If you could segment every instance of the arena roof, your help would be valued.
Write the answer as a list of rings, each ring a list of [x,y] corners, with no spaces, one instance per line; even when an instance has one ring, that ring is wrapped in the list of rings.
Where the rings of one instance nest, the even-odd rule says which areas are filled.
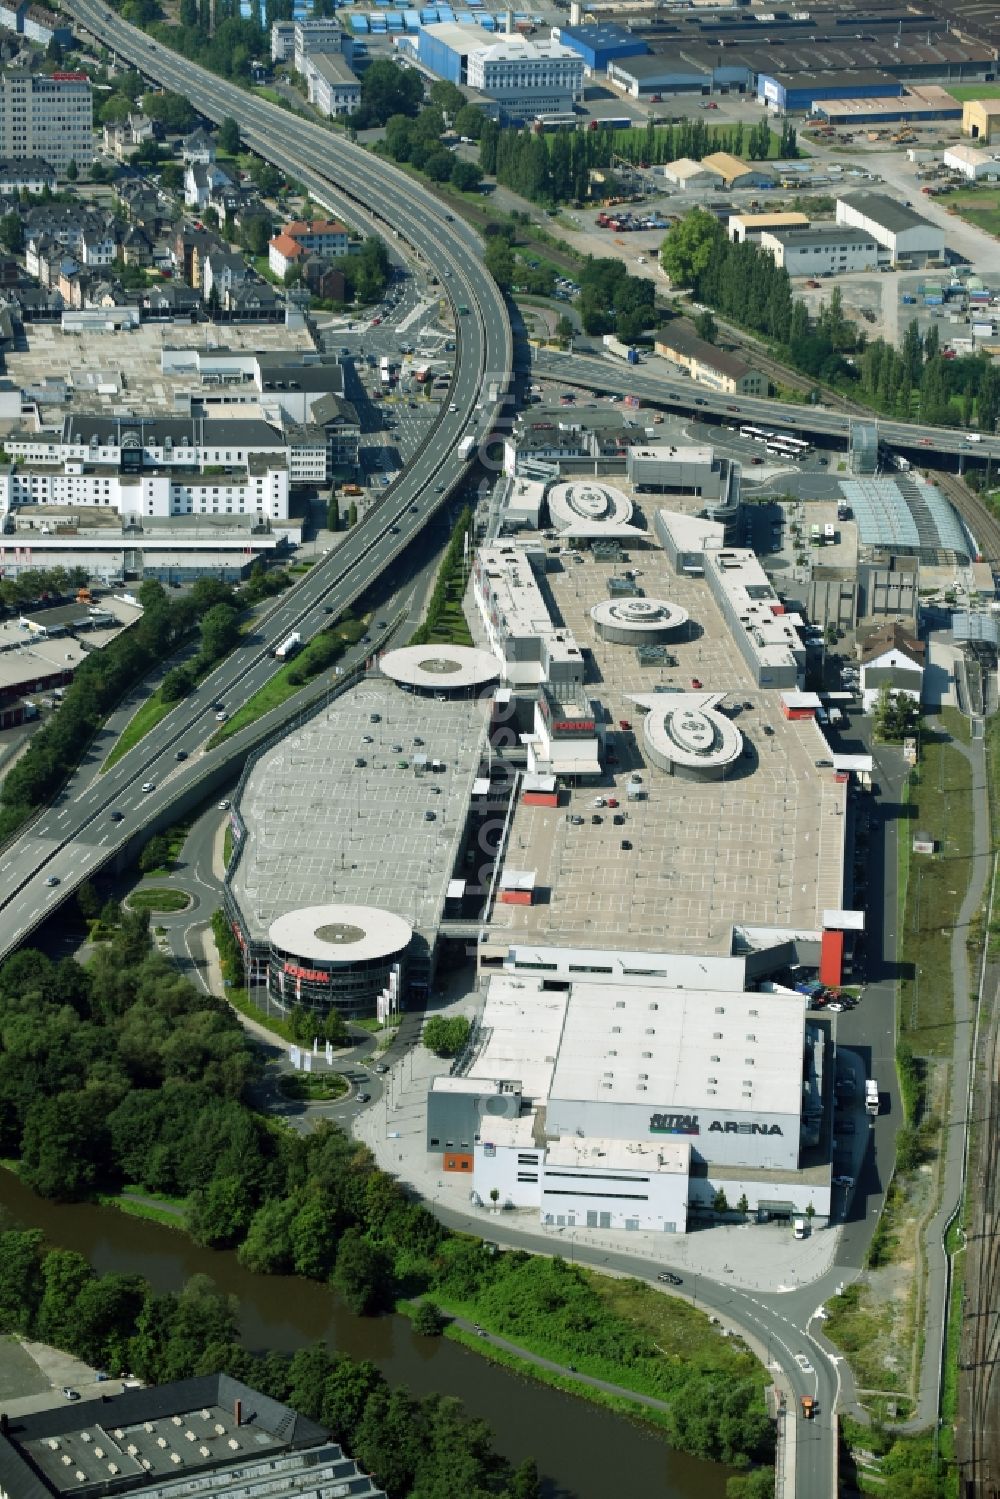
[[[806,1007],[799,997],[750,992],[734,993],[697,989],[629,988],[623,991],[606,984],[576,982],[570,993],[550,1090],[552,1098],[640,1104],[654,1099],[658,1108],[675,1106],[744,1110],[769,1114],[799,1115],[801,1105],[801,1065]]]

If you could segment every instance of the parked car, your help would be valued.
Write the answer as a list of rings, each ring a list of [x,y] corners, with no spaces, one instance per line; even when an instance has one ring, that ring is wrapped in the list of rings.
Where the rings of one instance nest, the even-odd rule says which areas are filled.
[[[657,1281],[677,1286],[682,1284],[682,1278],[670,1271],[662,1271],[657,1274]]]

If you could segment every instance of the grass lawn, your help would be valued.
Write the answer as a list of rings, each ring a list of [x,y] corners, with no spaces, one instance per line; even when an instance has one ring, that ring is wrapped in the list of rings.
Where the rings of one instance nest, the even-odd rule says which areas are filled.
[[[140,888],[129,895],[126,902],[130,909],[138,911],[157,912],[178,912],[187,909],[191,903],[191,898],[185,891],[157,887],[153,888]]]
[[[207,747],[211,749],[281,705],[297,693],[312,680],[317,679],[321,673],[309,674],[311,641],[296,657],[282,665],[259,691],[251,696],[212,736]],[[321,633],[324,642],[331,636],[340,644],[341,650],[361,639],[373,617],[369,614],[360,619],[348,619]],[[337,658],[331,657],[328,666]]]
[[[164,719],[176,704],[172,702],[165,702],[158,690],[140,707],[126,726],[119,739],[102,766],[102,772],[108,771],[127,753]]]
[[[111,1207],[127,1215],[174,1229],[184,1228],[185,1199],[150,1191],[141,1186],[126,1187],[120,1194],[100,1194],[97,1199],[100,1205]],[[137,1201],[137,1196],[150,1201]],[[156,1203],[163,1203],[159,1208]]]
[[[899,832],[908,842],[917,829],[928,831],[937,843],[935,855],[910,855],[900,949],[905,954],[900,985],[899,1030],[918,1056],[950,1056],[952,1043],[953,1001],[950,950],[952,932],[968,882],[973,833],[971,773],[968,763],[940,729],[927,725],[921,739],[920,762],[910,777],[909,798],[913,811]]]
[[[533,1353],[563,1364],[571,1362],[583,1373],[656,1398],[669,1399],[675,1385],[676,1369],[683,1364],[726,1378],[755,1381],[763,1393],[770,1376],[739,1338],[723,1338],[720,1329],[709,1322],[708,1315],[678,1297],[664,1295],[641,1281],[605,1276],[582,1270],[591,1290],[599,1299],[610,1322],[625,1322],[654,1343],[663,1360],[637,1358],[633,1363],[583,1350],[574,1338],[572,1328],[561,1324],[557,1313],[531,1329],[496,1326],[477,1302],[460,1303],[436,1291],[433,1297],[445,1311],[456,1312]]]
[[[286,1098],[307,1101],[332,1101],[342,1097],[348,1092],[348,1085],[339,1073],[311,1073],[297,1072],[282,1075],[279,1082],[279,1089]]]
[[[993,187],[963,189],[949,194],[944,201],[946,208],[964,220],[995,236],[1000,237],[1000,189]]]
[[[51,1388],[51,1383],[14,1337],[6,1335],[0,1338],[0,1399],[4,1400],[48,1392]]]

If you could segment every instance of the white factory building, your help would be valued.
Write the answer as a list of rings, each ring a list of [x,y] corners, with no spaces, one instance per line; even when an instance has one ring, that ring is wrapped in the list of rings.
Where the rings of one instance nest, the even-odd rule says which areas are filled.
[[[502,542],[479,549],[473,567],[473,592],[491,650],[502,663],[505,680],[514,687],[529,687],[550,684],[557,692],[573,697],[583,684],[584,658],[571,630],[553,622],[533,569],[545,570],[546,554],[542,548]]]
[[[805,1213],[810,1203],[820,1222],[830,1213],[829,1164],[811,1164],[810,1152],[818,1139],[827,1051],[821,1029],[807,1021],[802,997],[725,987],[700,986],[672,987],[660,977],[621,984],[601,976],[600,953],[591,953],[592,970],[556,989],[543,974],[500,974],[492,977],[472,1061],[460,1075],[436,1079],[428,1095],[427,1147],[447,1171],[469,1173],[474,1198],[487,1205],[495,1190],[502,1206],[537,1209],[542,1223],[557,1226],[685,1233],[691,1211],[708,1210],[720,1188],[733,1206],[745,1195],[749,1212],[763,1218]]]
[[[468,60],[468,85],[496,101],[507,115],[528,118],[538,113],[563,112],[584,99],[584,61],[575,50],[555,40],[538,40],[506,35],[492,43],[471,51]]]
[[[869,231],[842,225],[802,228],[773,229],[762,232],[759,237],[760,246],[771,255],[777,265],[787,271],[790,276],[809,277],[829,276],[856,271],[876,271],[882,263],[888,264],[888,253]]]
[[[943,260],[945,256],[945,230],[929,222],[906,205],[881,194],[859,193],[838,198],[836,205],[836,223],[868,232],[887,251],[892,264],[907,262],[916,267],[921,267],[929,261]]]
[[[1000,177],[1000,160],[990,152],[962,142],[953,146],[944,151],[942,158],[943,165],[951,170],[959,173],[969,181],[995,180]]]

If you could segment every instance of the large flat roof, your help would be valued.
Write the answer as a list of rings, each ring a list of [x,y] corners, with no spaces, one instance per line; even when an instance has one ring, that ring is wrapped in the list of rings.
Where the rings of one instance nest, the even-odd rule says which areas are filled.
[[[251,768],[239,797],[239,810],[247,829],[242,852],[232,877],[232,890],[254,939],[265,941],[273,923],[285,914],[333,902],[373,908],[391,913],[425,935],[435,933],[456,859],[456,848],[479,763],[488,706],[466,698],[441,702],[434,697],[413,697],[385,678],[372,676],[334,700],[331,705],[262,756]],[[419,772],[418,755],[443,762],[443,770]]]
[[[520,1080],[525,1098],[541,1104],[547,1099],[566,1014],[566,994],[561,992],[543,990],[540,981],[496,975],[491,978],[479,1032],[486,1037],[486,1042],[469,1071],[471,1077]]]
[[[882,194],[868,193],[842,194],[837,200],[890,232],[897,233],[916,228],[937,228],[906,205]]]
[[[736,993],[697,989],[631,988],[617,991],[613,986],[583,982],[572,985],[550,1088],[550,1098],[650,1105],[656,1108],[730,1108],[799,1115],[801,1104],[801,1066],[806,1008],[802,998],[753,992]]]

